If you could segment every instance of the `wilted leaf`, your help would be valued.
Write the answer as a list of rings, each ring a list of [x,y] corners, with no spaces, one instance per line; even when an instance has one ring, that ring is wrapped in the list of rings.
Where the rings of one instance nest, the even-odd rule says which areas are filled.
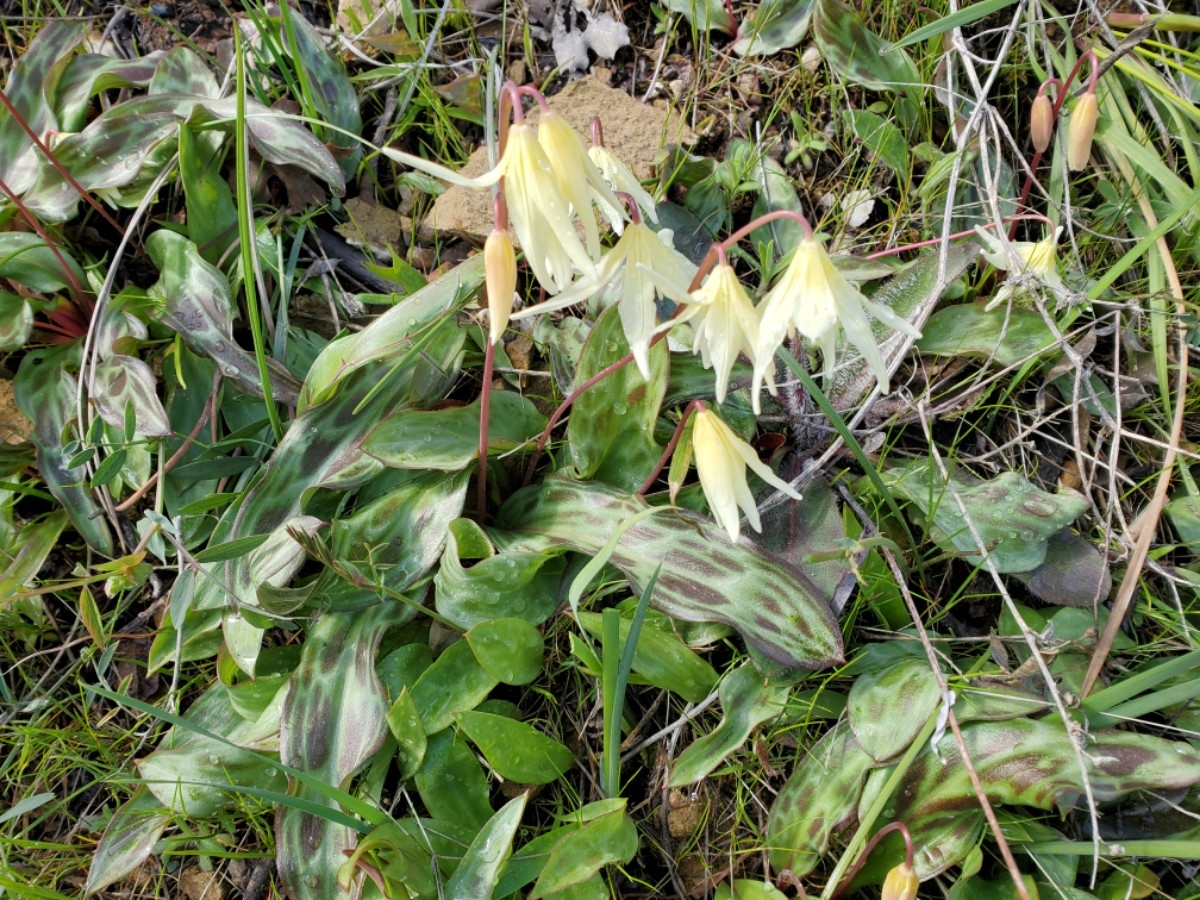
[[[547,784],[557,779],[575,764],[575,756],[567,747],[527,724],[504,716],[474,711],[466,711],[458,714],[455,718],[460,729],[479,749],[493,770],[503,778],[522,784]]]
[[[998,308],[987,312],[982,304],[960,304],[937,311],[930,317],[916,346],[920,352],[946,356],[972,356],[993,359],[1001,366],[1011,366],[1057,346],[1057,341],[1049,331],[1041,315],[1033,310]]]
[[[749,643],[769,657],[788,666],[815,668],[834,663],[841,655],[841,636],[825,599],[803,574],[742,538],[735,546],[720,538],[723,533],[713,522],[685,510],[666,509],[628,529],[618,542],[611,560],[629,579],[636,594],[662,565],[651,603],[673,617],[688,621],[721,622],[737,628]],[[643,499],[603,485],[553,477],[515,494],[500,511],[496,525],[535,540],[538,549],[565,544],[590,555],[598,553],[622,524],[648,507]]]
[[[708,775],[730,754],[743,744],[755,727],[778,716],[784,709],[792,684],[785,679],[766,678],[747,663],[722,676],[718,689],[723,718],[713,731],[697,739],[680,754],[672,768],[669,787],[680,787],[691,784]]]
[[[1051,494],[1042,491],[1016,472],[1006,472],[990,480],[973,483],[960,474],[950,474],[953,486],[982,539],[992,562],[1000,573],[1028,572],[1042,564],[1046,556],[1048,538],[1062,529],[1087,509],[1087,501],[1073,491]],[[982,562],[978,546],[967,525],[962,511],[933,466],[928,461],[915,461],[905,466],[887,470],[885,474],[891,490],[915,504],[927,520],[933,540],[964,554],[967,561],[976,566]]]
[[[580,829],[564,835],[554,847],[528,900],[538,900],[585,882],[606,865],[628,862],[638,851],[638,836],[636,827],[623,808],[598,816]]]

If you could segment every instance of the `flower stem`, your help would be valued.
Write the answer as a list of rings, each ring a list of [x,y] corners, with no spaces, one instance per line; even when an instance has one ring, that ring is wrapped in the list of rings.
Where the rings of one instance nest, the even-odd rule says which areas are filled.
[[[485,334],[486,347],[480,403],[479,448],[478,446],[479,464],[477,476],[477,499],[478,521],[481,525],[485,521],[487,504],[487,479],[488,437],[491,391],[495,353],[495,345]]]
[[[892,831],[898,831],[902,834],[906,848],[906,864],[911,869],[913,865],[914,851],[912,839],[909,831],[903,822],[895,821],[880,828],[870,840],[854,864],[830,895],[830,900],[839,896],[852,882],[864,865],[879,842]]]
[[[864,256],[863,259],[872,260],[909,251],[926,247],[939,245],[943,242],[943,238],[933,238],[928,240],[898,246],[875,252]],[[1027,220],[1040,221],[1048,225],[1054,225],[1049,218],[1039,213],[1025,213],[1007,217],[1005,217],[1005,221],[1016,222]],[[953,240],[971,236],[975,234],[974,228],[951,234],[947,240]],[[988,223],[980,227],[987,228],[993,228],[995,223]]]
[[[645,496],[656,480],[672,455],[682,435],[684,429],[692,413],[697,410],[703,408],[702,402],[698,399],[690,401],[684,409],[676,428],[664,451],[650,475],[636,493],[641,496]]]

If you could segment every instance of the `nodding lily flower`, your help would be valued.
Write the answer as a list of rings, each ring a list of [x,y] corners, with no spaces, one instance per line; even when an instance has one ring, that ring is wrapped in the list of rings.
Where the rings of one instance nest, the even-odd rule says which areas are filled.
[[[920,337],[920,332],[888,307],[868,299],[839,273],[823,246],[812,237],[802,239],[784,273],[764,298],[759,308],[760,322],[752,396],[755,412],[759,412],[759,389],[765,378],[770,383],[774,367],[774,354],[785,338],[796,332],[822,348],[824,377],[829,380],[834,368],[838,326],[843,329],[847,341],[857,349],[875,374],[881,390],[888,390],[888,371],[866,313],[893,329],[914,337]]]
[[[1037,242],[1009,242],[996,237],[977,225],[976,233],[984,245],[982,256],[996,268],[1010,273],[1010,277],[984,309],[991,310],[1015,296],[1021,288],[1020,275],[1030,275],[1054,295],[1057,305],[1069,301],[1070,291],[1059,274],[1057,264],[1057,243],[1063,228],[1059,225],[1052,234]]]
[[[504,154],[495,167],[477,178],[466,178],[451,170],[408,153],[387,148],[383,151],[389,158],[454,184],[476,189],[490,187],[504,177],[504,193],[511,224],[533,274],[543,288],[554,295],[566,288],[578,273],[589,275],[594,273],[594,262],[575,230],[571,214],[571,199],[563,195],[560,182],[572,172],[557,173],[539,140],[535,127],[525,122],[515,122],[509,129]],[[590,206],[580,211],[585,222],[591,215]],[[582,160],[591,165],[581,147]],[[573,175],[581,178],[577,168]]]
[[[586,150],[580,137],[561,114],[551,109],[544,109],[537,128],[538,141],[550,163],[562,194],[569,203],[573,214],[578,216],[583,225],[588,251],[592,259],[600,258],[599,232],[595,216],[592,211],[593,194],[604,204],[620,212],[620,204]]]
[[[629,194],[643,215],[657,225],[658,219],[653,198],[641,185],[637,178],[619,158],[602,145],[593,145],[588,150],[588,155],[612,190]],[[608,219],[614,232],[620,236],[624,227],[625,217],[620,207],[610,206],[607,201],[597,193],[594,198],[603,215]]]
[[[889,871],[881,891],[881,900],[916,900],[920,881],[912,867],[904,861]]]
[[[484,249],[486,293],[489,316],[489,335],[491,343],[495,344],[502,336],[509,322],[514,301],[517,278],[515,250],[507,232],[496,227],[488,236]]]
[[[753,362],[756,348],[759,344],[759,319],[752,303],[731,265],[723,260],[715,266],[702,285],[687,295],[684,310],[672,320],[660,326],[659,331],[695,319],[693,351],[700,354],[704,367],[713,369],[716,377],[715,396],[718,403],[723,403],[727,394],[731,372],[739,354],[744,352]],[[667,297],[677,298],[684,289],[681,283],[670,284],[658,271],[649,273]],[[767,377],[768,387],[774,394],[775,388],[773,378]]]
[[[526,308],[511,318],[519,319],[563,308],[588,299],[601,291],[609,284],[619,280],[620,288],[617,303],[624,331],[635,360],[644,378],[650,378],[648,355],[650,342],[655,332],[656,315],[655,298],[656,281],[648,277],[651,271],[662,276],[657,282],[664,294],[679,302],[689,302],[688,292],[675,286],[688,284],[697,268],[685,257],[672,248],[670,230],[655,232],[642,222],[636,221],[627,227],[619,241],[601,260],[594,278],[584,278],[554,298]]]
[[[761,532],[761,520],[746,478],[747,465],[768,484],[798,500],[803,499],[796,490],[776,476],[759,458],[755,450],[735,434],[719,415],[702,407],[694,415],[692,439],[696,466],[702,489],[714,518],[726,531],[731,541],[736,543],[740,533],[739,506],[756,532]]]

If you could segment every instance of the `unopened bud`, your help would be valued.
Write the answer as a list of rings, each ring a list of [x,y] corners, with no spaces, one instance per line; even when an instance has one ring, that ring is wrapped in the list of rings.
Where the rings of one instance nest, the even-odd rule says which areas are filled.
[[[484,249],[485,276],[489,319],[490,342],[494,344],[501,338],[507,327],[512,310],[516,288],[517,274],[515,251],[511,239],[506,231],[496,228],[490,234],[486,241]]]
[[[1050,98],[1045,94],[1039,94],[1033,102],[1030,118],[1030,134],[1035,149],[1040,153],[1046,151],[1050,144],[1053,130],[1053,108]]]
[[[919,879],[914,870],[905,862],[890,870],[885,880],[881,894],[881,900],[915,900],[919,886]]]
[[[1090,156],[1092,142],[1098,118],[1098,102],[1094,92],[1087,92],[1080,99],[1072,113],[1069,124],[1067,158],[1068,166],[1071,171],[1082,171],[1086,166]]]

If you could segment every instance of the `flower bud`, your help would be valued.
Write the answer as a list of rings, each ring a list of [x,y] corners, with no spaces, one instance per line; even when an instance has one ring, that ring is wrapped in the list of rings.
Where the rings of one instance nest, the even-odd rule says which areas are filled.
[[[1030,119],[1030,133],[1034,147],[1039,153],[1043,152],[1049,147],[1053,129],[1053,108],[1050,98],[1044,94],[1039,94],[1033,102]]]
[[[507,231],[495,228],[487,238],[484,249],[485,278],[489,316],[489,329],[491,343],[495,344],[502,336],[507,327],[512,310],[516,288],[517,274],[515,251]]]
[[[881,900],[916,900],[919,883],[919,879],[913,869],[905,862],[893,868],[888,874],[882,887]]]
[[[1070,118],[1068,133],[1068,145],[1067,156],[1068,166],[1071,171],[1082,171],[1086,166],[1090,155],[1092,142],[1098,116],[1098,102],[1094,92],[1087,92],[1077,103]]]

